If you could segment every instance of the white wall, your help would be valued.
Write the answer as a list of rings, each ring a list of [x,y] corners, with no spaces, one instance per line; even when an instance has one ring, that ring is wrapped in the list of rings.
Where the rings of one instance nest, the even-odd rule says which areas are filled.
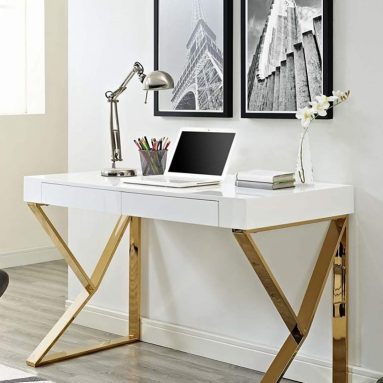
[[[370,0],[368,6],[360,0],[335,1],[334,88],[351,89],[353,93],[349,102],[338,109],[334,121],[318,121],[312,128],[311,141],[316,180],[354,184],[356,189],[356,213],[351,225],[351,287],[350,360],[355,382],[373,382],[383,368],[382,346],[383,342],[383,285],[380,235],[383,218],[382,176],[383,156],[381,149],[383,130],[379,119],[380,105],[381,68],[380,32],[378,27],[383,9],[382,0]],[[145,221],[143,236],[143,303],[144,339],[154,342],[261,370],[265,369],[271,353],[280,346],[287,334],[285,328],[229,231],[174,223]],[[69,171],[95,170],[107,166],[109,157],[108,108],[103,95],[106,90],[117,86],[136,60],[140,60],[149,71],[153,66],[153,1],[136,2],[121,0],[71,0],[69,6]],[[224,127],[238,129],[239,143],[229,171],[233,172],[245,167],[272,168],[294,168],[300,132],[299,123],[293,120],[240,120],[240,18],[239,1],[235,1],[234,23],[234,119],[193,119],[153,117],[152,105],[144,105],[144,95],[138,82],[133,81],[120,101],[123,149],[126,165],[139,167],[139,158],[131,140],[141,135],[174,137],[182,126]],[[295,306],[299,304],[325,230],[325,224],[258,235],[260,246]],[[300,362],[294,364],[288,373],[289,377],[311,382],[331,382],[328,366],[331,359],[331,315],[330,284],[328,284],[310,335],[299,355]],[[115,326],[115,331],[126,320],[127,304],[127,242],[125,241],[112,264],[111,271],[82,322],[100,327]],[[89,270],[94,264],[115,218],[77,211],[70,213],[69,235],[71,244]],[[69,300],[80,289],[71,276],[69,282]]]
[[[23,176],[28,175],[66,172],[67,168],[67,16],[67,0],[62,0],[46,1],[45,10],[45,19],[46,87],[46,114],[39,115],[0,116],[0,194],[1,198],[0,213],[0,267],[8,267],[31,262],[43,261],[57,257],[57,253],[54,249],[53,245],[23,201]],[[53,218],[65,235],[67,223],[67,212],[53,209]]]

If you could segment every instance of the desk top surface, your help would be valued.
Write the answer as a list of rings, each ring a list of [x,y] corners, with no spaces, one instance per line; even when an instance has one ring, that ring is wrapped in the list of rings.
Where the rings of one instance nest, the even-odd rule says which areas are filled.
[[[166,196],[172,196],[180,198],[189,198],[213,200],[232,199],[241,199],[250,200],[264,198],[275,198],[279,199],[282,196],[289,198],[288,196],[300,194],[302,197],[308,193],[318,192],[328,190],[352,190],[352,186],[346,185],[322,183],[318,183],[310,185],[298,185],[294,188],[283,189],[279,190],[271,190],[240,188],[236,187],[234,183],[234,176],[228,176],[225,181],[218,185],[187,188],[174,188],[143,185],[137,185],[124,183],[125,178],[103,177],[97,172],[88,172],[84,173],[70,173],[35,176],[27,176],[25,180],[32,179],[38,180],[42,183],[46,183],[78,187],[135,193]]]
[[[123,178],[104,178],[97,172],[88,172],[34,176],[25,177],[24,188],[24,198],[26,202],[35,202],[67,207],[81,207],[79,192],[87,193],[85,200],[90,200],[95,193],[99,194],[104,191],[103,199],[110,199],[111,192],[127,201],[124,205],[129,206],[129,201],[133,201],[136,196],[140,196],[141,205],[150,203],[151,198],[169,197],[181,210],[184,205],[177,205],[183,201],[194,200],[197,207],[203,205],[203,201],[215,202],[217,206],[218,224],[213,226],[240,228],[258,227],[262,222],[256,222],[249,216],[280,216],[281,219],[272,219],[260,220],[265,224],[283,224],[295,221],[314,219],[350,214],[354,211],[353,187],[349,185],[342,185],[319,183],[312,185],[299,185],[294,188],[273,191],[269,190],[236,188],[234,184],[234,176],[229,176],[220,185],[180,189],[142,185],[125,184]],[[161,214],[152,216],[142,211],[141,217],[161,219]],[[121,213],[138,214],[137,210],[126,207]],[[76,191],[75,196],[68,202],[67,195],[70,189],[72,194]],[[119,213],[118,209],[111,211],[104,207],[95,210]],[[52,187],[61,188],[53,191]],[[174,220],[184,222],[181,218]],[[84,208],[88,203],[84,202]],[[204,204],[203,209],[208,206]]]

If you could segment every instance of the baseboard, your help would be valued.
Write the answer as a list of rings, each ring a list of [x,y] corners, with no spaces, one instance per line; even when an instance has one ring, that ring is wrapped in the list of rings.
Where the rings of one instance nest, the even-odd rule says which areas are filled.
[[[212,359],[255,370],[265,372],[276,354],[277,350],[272,348],[258,345],[227,337],[217,335],[193,329],[157,321],[146,318],[142,318],[142,341],[174,349]],[[124,313],[103,309],[93,306],[87,306],[76,320],[77,324],[120,335],[126,335],[128,327],[128,315]],[[319,360],[302,355],[298,355],[284,377],[289,379],[306,383],[332,383],[331,364],[327,361]],[[350,383],[375,383],[383,374],[378,372],[350,365]],[[67,306],[72,302],[67,301]]]
[[[53,247],[40,247],[42,248],[23,249],[23,250],[8,252],[0,253],[0,269],[2,269],[21,266],[52,261],[62,259],[57,249]]]
[[[128,335],[128,314],[97,307],[91,305],[87,305],[81,312],[79,316],[75,319],[74,323],[87,327],[110,333],[119,335],[124,336]],[[66,300],[66,308],[68,308],[74,301]]]

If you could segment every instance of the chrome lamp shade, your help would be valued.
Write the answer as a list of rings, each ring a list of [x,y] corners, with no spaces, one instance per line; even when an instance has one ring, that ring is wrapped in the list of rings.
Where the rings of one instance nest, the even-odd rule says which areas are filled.
[[[148,91],[155,91],[173,89],[174,87],[174,81],[172,77],[167,72],[161,71],[153,71],[146,76],[143,82],[143,90]]]

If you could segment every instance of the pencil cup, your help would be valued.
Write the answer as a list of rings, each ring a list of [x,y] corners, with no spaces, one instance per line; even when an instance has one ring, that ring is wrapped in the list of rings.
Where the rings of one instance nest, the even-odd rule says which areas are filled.
[[[143,176],[154,175],[160,175],[164,174],[166,167],[167,154],[167,150],[139,150],[140,156],[142,171]]]

